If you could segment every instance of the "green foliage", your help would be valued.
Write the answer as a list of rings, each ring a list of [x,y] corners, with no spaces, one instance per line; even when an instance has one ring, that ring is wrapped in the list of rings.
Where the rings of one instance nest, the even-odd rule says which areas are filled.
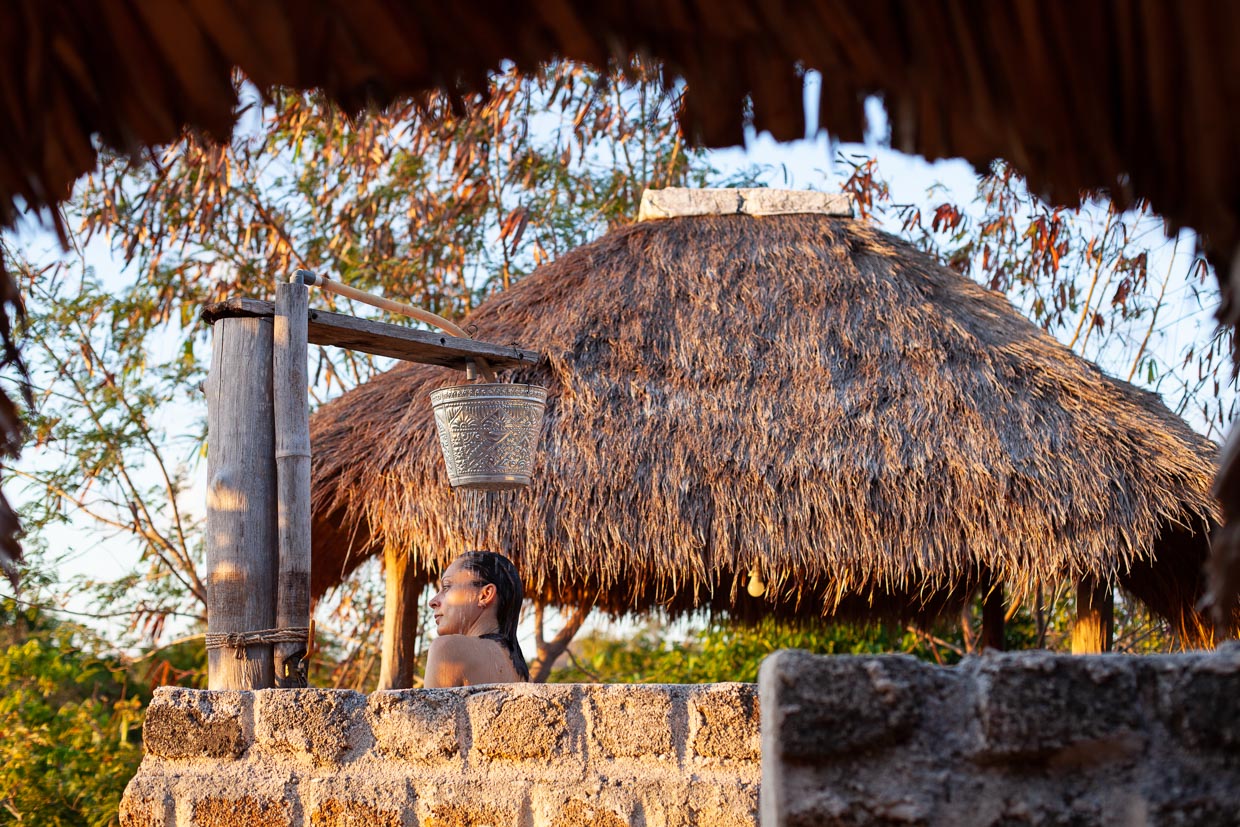
[[[958,661],[960,649],[952,644],[936,645],[930,636],[913,631],[865,624],[793,624],[767,619],[751,626],[734,624],[718,617],[701,626],[691,628],[681,641],[669,640],[666,628],[651,620],[631,637],[621,638],[595,632],[576,641],[572,647],[573,655],[568,666],[553,672],[551,682],[661,683],[705,683],[727,681],[756,681],[761,660],[773,652],[784,649],[800,649],[817,654],[873,654],[899,652],[947,663]]]
[[[823,655],[905,654],[941,665],[951,665],[977,649],[981,628],[981,599],[977,599],[957,619],[943,618],[928,628],[888,626],[862,623],[788,622],[767,618],[754,625],[740,625],[720,616],[690,624],[682,632],[653,618],[627,636],[596,630],[573,641],[567,665],[552,671],[549,682],[620,683],[706,683],[726,681],[755,682],[762,659],[781,649],[799,649]],[[1007,650],[1047,649],[1066,653],[1070,647],[1069,630],[1076,612],[1074,597],[1063,591],[1032,596],[1012,609],[1004,625],[1004,645]],[[1177,647],[1166,626],[1122,595],[1115,604],[1115,650],[1132,653],[1168,652]]]
[[[97,827],[116,823],[118,804],[125,785],[136,770],[142,754],[140,740],[145,696],[127,676],[119,659],[100,654],[98,643],[83,629],[52,621],[35,609],[21,609],[11,600],[0,601],[0,749],[0,824]]]

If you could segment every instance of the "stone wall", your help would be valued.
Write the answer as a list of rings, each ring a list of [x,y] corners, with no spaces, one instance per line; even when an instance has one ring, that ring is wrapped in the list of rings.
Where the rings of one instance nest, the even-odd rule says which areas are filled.
[[[374,693],[316,690],[268,690],[250,693],[161,689],[148,712],[144,733],[147,755],[121,803],[125,827],[180,825],[386,825],[527,827],[709,825],[750,827],[758,822],[759,716],[752,684],[699,686],[512,686]],[[988,655],[945,669],[904,657],[818,657],[796,652],[781,652],[764,662],[761,680],[763,827],[895,825],[1240,825],[1240,644],[1212,653],[1146,657],[1056,656],[1043,653]]]
[[[799,652],[780,652],[764,661],[760,681],[763,719],[762,827],[900,825],[1240,825],[1240,645],[1232,643],[1212,653],[1141,657],[1105,655],[1077,657],[1028,652],[972,658],[953,668],[936,667],[905,657],[818,657]]]
[[[532,827],[590,827],[711,825],[752,827],[758,819],[759,731],[755,686],[748,684],[720,684],[697,687],[633,685],[525,685],[374,693],[324,690],[201,691],[161,688],[148,710],[144,733],[146,756],[122,799],[121,822],[128,827],[259,825],[384,825]]]

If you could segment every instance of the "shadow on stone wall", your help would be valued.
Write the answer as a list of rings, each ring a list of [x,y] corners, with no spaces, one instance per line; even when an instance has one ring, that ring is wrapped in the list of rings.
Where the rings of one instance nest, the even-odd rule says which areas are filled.
[[[1216,652],[1165,656],[1070,656],[1033,652],[973,657],[952,668],[937,667],[906,657],[820,657],[801,652],[780,652],[764,661],[760,679],[763,722],[762,824],[766,827],[810,825],[1240,825],[1240,645],[1230,644]]]

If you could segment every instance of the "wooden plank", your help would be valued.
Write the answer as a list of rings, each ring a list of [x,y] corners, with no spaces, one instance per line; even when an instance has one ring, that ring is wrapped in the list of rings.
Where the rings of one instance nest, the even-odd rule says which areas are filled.
[[[311,523],[310,445],[309,424],[307,321],[308,288],[302,284],[277,284],[273,332],[274,455],[277,475],[278,557],[276,608],[276,627],[281,630],[308,629],[310,625]],[[305,687],[307,640],[274,643],[275,685],[282,688]]]
[[[496,368],[536,364],[540,354],[510,345],[499,345],[340,314],[317,310],[308,310],[308,340],[311,344],[336,346],[406,361],[434,364],[463,371],[476,358],[480,357]],[[268,301],[243,298],[234,298],[204,307],[201,316],[209,324],[214,324],[218,319],[242,317],[270,317],[274,315],[274,304]]]
[[[1071,641],[1071,653],[1076,654],[1092,654],[1112,651],[1113,645],[1114,598],[1112,588],[1092,577],[1084,577],[1077,587],[1077,616],[1072,630]]]
[[[275,620],[274,577],[276,566],[276,508],[272,382],[272,320],[260,318],[233,318],[223,320],[214,327],[212,360],[207,383],[208,421],[208,480],[206,520],[207,636],[271,630]],[[272,645],[255,643],[240,650],[228,647],[208,649],[208,689],[257,689],[273,686]]]

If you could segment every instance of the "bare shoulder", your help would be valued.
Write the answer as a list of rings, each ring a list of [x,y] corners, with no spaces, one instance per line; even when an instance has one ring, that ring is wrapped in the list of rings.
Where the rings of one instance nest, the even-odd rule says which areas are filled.
[[[479,637],[464,635],[443,635],[431,642],[428,652],[424,685],[428,688],[461,686],[485,683],[509,682],[515,679],[512,666],[502,647],[493,641]]]
[[[432,641],[428,649],[424,686],[428,688],[438,688],[460,686],[464,684],[464,677],[470,657],[466,650],[468,637],[461,635],[444,635]]]
[[[445,657],[462,656],[476,651],[476,643],[481,639],[468,635],[453,634],[437,636],[431,643],[427,653]]]

